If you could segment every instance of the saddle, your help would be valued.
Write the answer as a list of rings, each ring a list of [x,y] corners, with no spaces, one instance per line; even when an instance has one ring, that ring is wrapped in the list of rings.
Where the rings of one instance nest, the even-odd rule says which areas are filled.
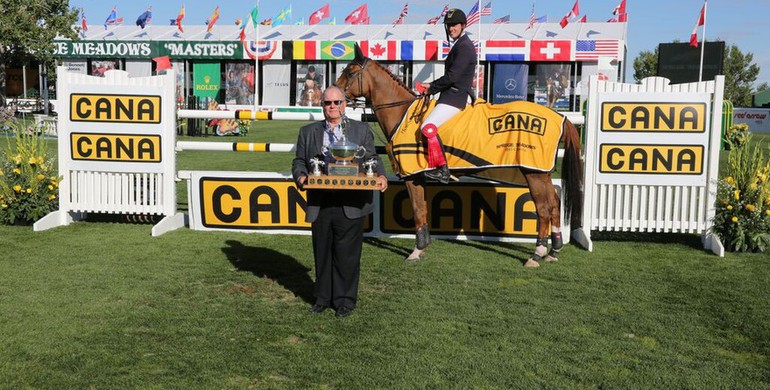
[[[492,168],[523,168],[548,173],[554,168],[558,147],[566,117],[548,108],[531,102],[519,101],[494,105],[479,99],[438,128],[438,136],[443,145],[449,169],[475,173]],[[394,172],[403,178],[431,169],[428,165],[425,139],[420,130],[422,120],[435,106],[435,100],[417,100],[410,106],[397,129],[392,135],[386,147]],[[521,182],[520,178],[515,180],[502,180],[510,182]]]

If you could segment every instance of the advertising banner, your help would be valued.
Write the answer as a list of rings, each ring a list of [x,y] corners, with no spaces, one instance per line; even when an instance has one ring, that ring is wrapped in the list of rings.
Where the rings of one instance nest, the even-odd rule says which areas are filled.
[[[525,64],[494,64],[493,92],[491,102],[494,104],[504,103],[512,101],[527,100],[527,81],[529,69],[529,65]]]
[[[286,106],[290,105],[290,82],[291,72],[290,61],[274,61],[270,62],[266,62],[262,64],[263,77],[262,82],[263,86],[261,100],[263,105],[270,106]]]
[[[193,84],[194,90],[193,95],[201,97],[216,98],[220,88],[220,63],[195,63],[193,66]]]

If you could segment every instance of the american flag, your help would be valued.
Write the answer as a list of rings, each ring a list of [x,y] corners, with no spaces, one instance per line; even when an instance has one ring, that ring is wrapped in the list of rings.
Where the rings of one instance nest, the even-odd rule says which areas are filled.
[[[467,17],[467,23],[466,27],[470,26],[474,23],[479,22],[481,16],[489,16],[492,14],[491,7],[491,1],[484,6],[480,11],[478,10],[479,2],[477,1],[472,8]]]
[[[617,58],[619,55],[619,43],[617,40],[609,39],[598,39],[596,40],[577,40],[575,48],[575,59],[579,61],[596,61],[600,57],[610,57]]]
[[[509,24],[510,22],[510,15],[506,15],[502,17],[494,20],[493,24]]]
[[[525,30],[531,29],[534,25],[536,20],[535,17],[535,15],[534,2],[533,2],[531,14],[529,19],[529,23],[527,28]]]
[[[428,20],[427,24],[431,24],[433,25],[437,24],[440,19],[441,18],[445,16],[449,9],[449,5],[447,4],[446,4],[443,9],[440,15],[432,18]]]

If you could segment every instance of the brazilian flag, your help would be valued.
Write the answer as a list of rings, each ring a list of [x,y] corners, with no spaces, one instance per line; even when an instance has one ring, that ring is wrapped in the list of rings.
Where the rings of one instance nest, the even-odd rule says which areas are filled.
[[[321,41],[321,60],[350,60],[354,59],[354,45],[355,41]]]

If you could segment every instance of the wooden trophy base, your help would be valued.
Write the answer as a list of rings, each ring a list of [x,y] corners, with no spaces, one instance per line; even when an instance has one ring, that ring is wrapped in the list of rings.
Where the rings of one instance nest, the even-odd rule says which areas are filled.
[[[332,175],[308,176],[307,180],[304,186],[305,189],[322,189],[345,190],[380,190],[375,176],[369,177],[362,173],[361,172],[358,176],[342,175]]]

